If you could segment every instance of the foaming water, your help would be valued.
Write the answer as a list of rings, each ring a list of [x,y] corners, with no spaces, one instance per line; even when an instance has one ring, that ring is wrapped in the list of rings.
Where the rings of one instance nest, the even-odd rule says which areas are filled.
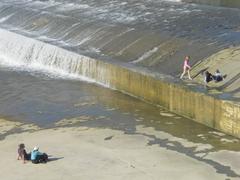
[[[240,11],[225,8],[221,8],[191,4],[174,0],[138,0],[131,1],[109,0],[54,0],[39,1],[35,0],[24,1],[16,0],[4,0],[0,2],[0,27],[33,38],[37,39],[74,52],[78,54],[85,54],[95,58],[107,60],[121,62],[119,63],[134,62],[135,66],[144,66],[150,70],[177,76],[181,70],[181,62],[178,60],[188,54],[192,55],[192,63],[195,63],[232,44],[238,45],[240,41],[237,30],[240,25],[239,23]]]
[[[0,46],[1,52],[0,57],[1,61],[0,62],[2,66],[12,67],[16,69],[18,68],[24,70],[31,70],[29,69],[40,71],[44,71],[50,74],[56,74],[56,76],[62,76],[78,78],[84,78],[78,72],[78,66],[81,66],[77,63],[81,63],[80,59],[86,57],[76,55],[70,52],[68,53],[64,53],[67,52],[51,45],[46,44],[38,41],[16,35],[17,36],[10,36],[14,33],[9,34],[4,34],[8,37],[2,37],[2,42]],[[92,81],[89,79],[85,78],[85,80]],[[10,37],[12,40],[9,41]]]
[[[0,56],[0,66],[4,68],[8,69],[12,71],[26,72],[37,75],[38,74],[45,74],[46,77],[59,79],[63,79],[76,80],[85,81],[91,83],[97,83],[95,80],[82,76],[78,74],[68,73],[68,72],[61,69],[48,66],[44,66],[43,64],[36,62],[29,64],[24,63],[24,62],[15,61],[12,59],[7,58],[9,57],[4,56]]]
[[[106,83],[96,82],[95,80],[84,74],[89,72],[84,68],[89,65],[88,57],[79,55],[62,49],[33,39],[23,37],[16,34],[12,33],[2,30],[1,33],[8,33],[4,35],[2,34],[0,46],[0,66],[10,69],[14,71],[30,72],[32,74],[47,74],[45,75],[52,78],[63,79],[67,79],[85,81],[91,83],[96,83],[100,85],[105,87],[109,87]]]
[[[40,74],[45,74],[43,75],[50,78],[63,79],[75,80],[84,81],[90,83],[95,83],[99,84],[96,81],[87,77],[82,76],[78,74],[72,74],[58,68],[51,67],[45,66],[42,64],[35,62],[36,63],[27,64],[15,61],[12,60],[6,57],[0,56],[0,66],[9,70],[13,71],[26,72],[37,75]],[[105,85],[99,83],[100,85],[105,86]]]

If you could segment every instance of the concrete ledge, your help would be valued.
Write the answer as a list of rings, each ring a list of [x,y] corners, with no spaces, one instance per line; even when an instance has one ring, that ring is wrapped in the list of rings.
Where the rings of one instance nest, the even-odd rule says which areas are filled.
[[[163,106],[173,112],[192,119],[197,122],[237,137],[240,137],[240,105],[233,101],[224,100],[205,93],[193,88],[189,88],[179,83],[168,81],[163,78],[158,78],[154,77],[150,74],[139,72],[129,68],[92,59],[88,58],[89,64],[85,70],[89,73],[84,73],[83,70],[78,71],[81,75],[86,76],[110,87],[129,94],[137,97],[154,104]]]

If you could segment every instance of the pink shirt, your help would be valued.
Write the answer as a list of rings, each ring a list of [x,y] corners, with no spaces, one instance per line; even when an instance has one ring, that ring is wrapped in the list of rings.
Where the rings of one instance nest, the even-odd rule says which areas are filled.
[[[186,69],[190,69],[192,67],[187,63],[190,61],[186,60],[185,59],[183,68],[186,70]]]

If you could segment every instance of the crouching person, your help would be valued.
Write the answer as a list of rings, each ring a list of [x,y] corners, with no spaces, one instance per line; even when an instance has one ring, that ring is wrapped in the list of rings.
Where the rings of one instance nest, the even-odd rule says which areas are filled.
[[[31,159],[32,163],[36,164],[41,163],[46,163],[48,160],[48,155],[46,153],[42,153],[40,152],[38,147],[34,147],[33,151],[31,153]]]

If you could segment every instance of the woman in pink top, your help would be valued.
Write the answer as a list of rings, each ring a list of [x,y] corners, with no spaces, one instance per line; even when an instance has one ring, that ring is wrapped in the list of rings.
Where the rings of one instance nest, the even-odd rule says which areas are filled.
[[[192,79],[190,75],[190,71],[191,67],[189,64],[190,57],[188,56],[186,56],[184,62],[183,68],[183,72],[180,77],[181,80],[186,73],[187,71],[188,75],[188,77],[191,81]]]

